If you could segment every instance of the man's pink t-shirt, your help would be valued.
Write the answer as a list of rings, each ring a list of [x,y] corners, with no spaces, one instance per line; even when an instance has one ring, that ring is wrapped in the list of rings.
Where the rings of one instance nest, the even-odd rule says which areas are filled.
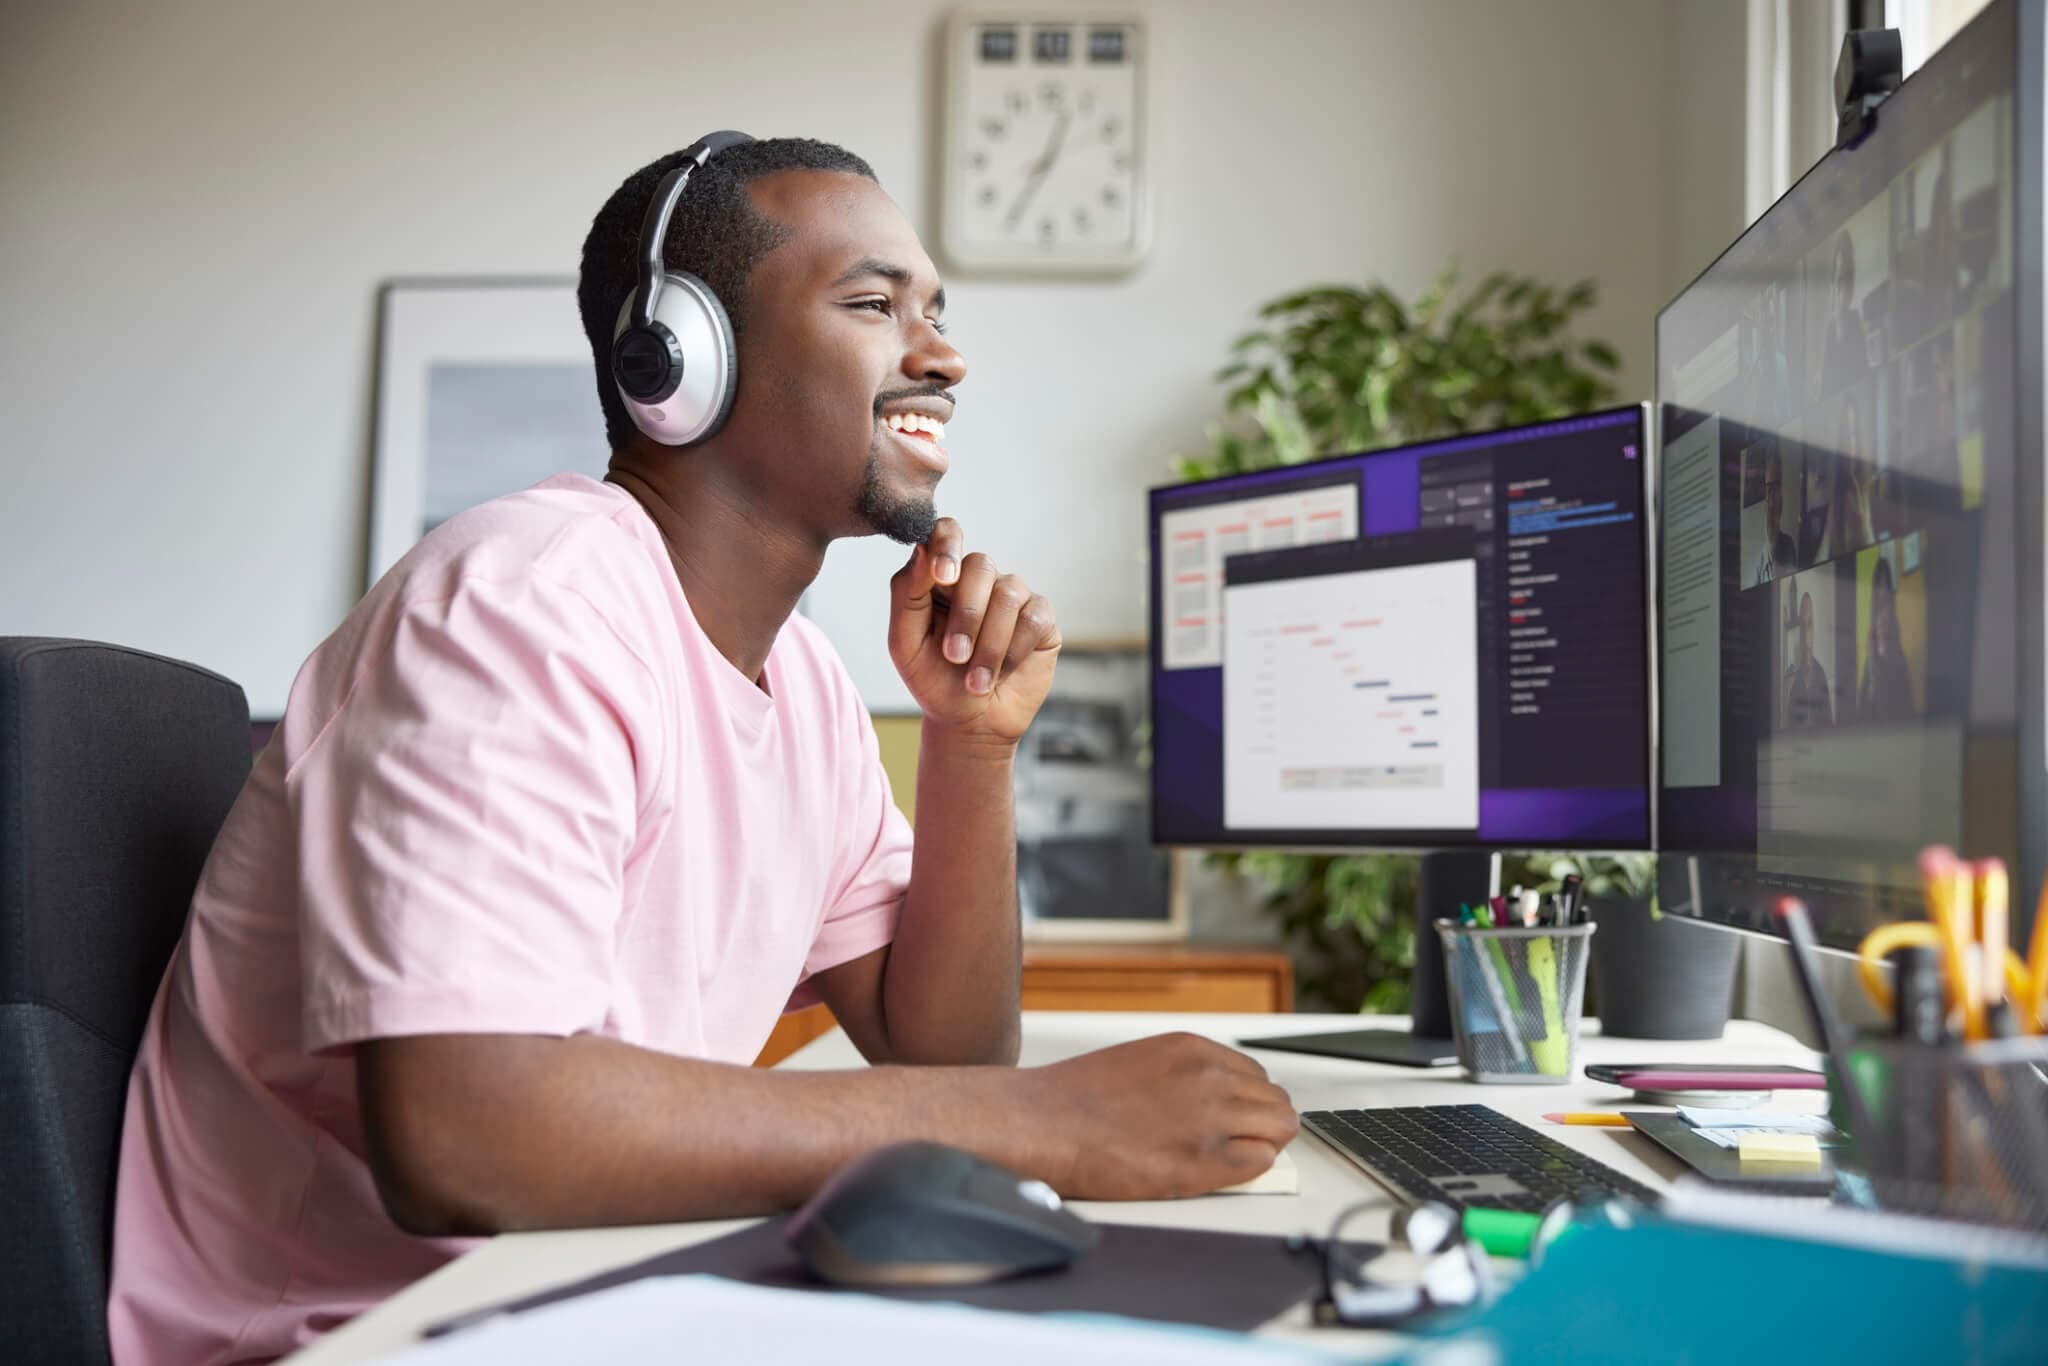
[[[130,1084],[118,1180],[109,1325],[119,1365],[266,1360],[304,1344],[445,1262],[470,1244],[408,1236],[386,1217],[365,1160],[353,1052],[362,1039],[445,1032],[594,1033],[692,1059],[749,1064],[786,1008],[810,1001],[806,978],[888,944],[908,880],[912,836],[891,798],[867,715],[846,672],[817,629],[796,617],[779,633],[759,685],[721,657],[694,620],[655,525],[621,488],[567,474],[465,513],[434,531],[381,580],[300,670],[282,722],[229,815],[196,889],[190,921],[158,995]]]

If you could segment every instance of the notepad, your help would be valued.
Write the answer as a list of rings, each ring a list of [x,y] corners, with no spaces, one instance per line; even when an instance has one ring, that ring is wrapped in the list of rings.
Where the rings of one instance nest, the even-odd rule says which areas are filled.
[[[1818,1166],[1821,1160],[1820,1142],[1813,1134],[1777,1132],[1751,1129],[1741,1131],[1736,1151],[1743,1162],[1770,1162]]]
[[[1708,1107],[1680,1106],[1677,1113],[1687,1124],[1698,1130],[1758,1128],[1790,1133],[1810,1133],[1820,1137],[1834,1133],[1834,1126],[1825,1115],[1765,1110],[1738,1110]]]
[[[1329,1360],[1304,1349],[1245,1337],[1113,1318],[1007,1314],[947,1304],[910,1303],[865,1295],[765,1289],[707,1276],[648,1278],[518,1314],[498,1317],[392,1357],[403,1366],[520,1366],[574,1362],[587,1366],[666,1361],[744,1361],[753,1366],[813,1366],[823,1360],[843,1366],[899,1366],[905,1359],[974,1361],[979,1366],[1142,1366],[1304,1366]]]
[[[1223,1188],[1215,1193],[1252,1195],[1267,1194],[1297,1194],[1299,1190],[1299,1171],[1289,1151],[1283,1148],[1278,1152],[1275,1162],[1266,1172],[1245,1182]]]
[[[1679,1113],[1696,1135],[1724,1149],[1735,1151],[1744,1162],[1774,1162],[1818,1165],[1821,1148],[1839,1146],[1842,1136],[1826,1116],[1798,1113],[1731,1110],[1702,1107],[1680,1107]]]

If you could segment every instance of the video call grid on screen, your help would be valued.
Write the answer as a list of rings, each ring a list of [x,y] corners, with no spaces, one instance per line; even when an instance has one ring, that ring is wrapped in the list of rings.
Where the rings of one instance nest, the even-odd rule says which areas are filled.
[[[1631,408],[1155,489],[1150,494],[1154,841],[1162,844],[1405,847],[1527,846],[1607,849],[1648,847],[1650,792],[1643,411]]]
[[[1919,913],[1915,853],[1936,842],[2018,863],[2015,388],[2014,6],[1995,6],[1952,41],[1881,108],[1875,131],[1860,147],[1831,153],[1659,316],[1661,761],[1659,842],[1666,851],[1698,854],[1686,885],[1666,888],[1674,907],[1766,930],[1777,893],[1799,891],[1813,904],[1827,942],[1850,947],[1876,922]]]

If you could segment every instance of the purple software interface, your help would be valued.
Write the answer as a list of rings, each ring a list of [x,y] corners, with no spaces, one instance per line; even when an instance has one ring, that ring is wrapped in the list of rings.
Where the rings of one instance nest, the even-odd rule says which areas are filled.
[[[1154,841],[1170,845],[1648,848],[1650,751],[1643,409],[1630,408],[1156,489],[1149,496]]]

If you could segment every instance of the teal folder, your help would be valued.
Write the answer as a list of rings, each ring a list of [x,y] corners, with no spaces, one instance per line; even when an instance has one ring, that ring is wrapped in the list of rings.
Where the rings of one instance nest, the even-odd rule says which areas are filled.
[[[1595,1226],[1578,1230],[1551,1246],[1542,1264],[1491,1306],[1451,1326],[1403,1360],[1440,1363],[1449,1342],[1499,1354],[1471,1360],[1628,1366],[1645,1361],[1708,1363],[1808,1362],[1862,1366],[1893,1362],[2040,1363],[2048,1360],[2048,1242],[1929,1221],[1918,1254],[1652,1219],[1630,1228]],[[1917,1244],[1911,1230],[1884,1241],[1903,1247]],[[1809,1217],[1829,1218],[1823,1207]]]

